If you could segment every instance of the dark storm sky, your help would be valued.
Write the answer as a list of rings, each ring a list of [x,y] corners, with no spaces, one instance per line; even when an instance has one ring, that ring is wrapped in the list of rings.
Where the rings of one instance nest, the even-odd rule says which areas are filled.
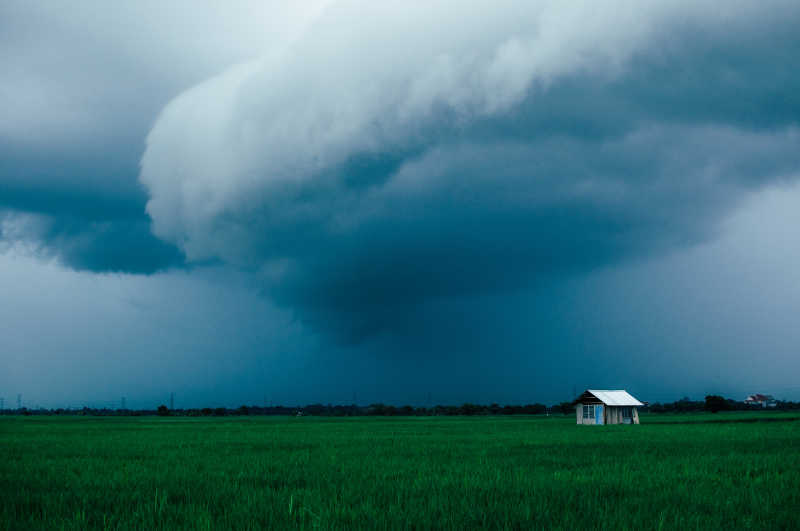
[[[0,5],[0,336],[0,393],[9,405],[20,392],[27,406],[112,405],[125,395],[130,407],[151,407],[175,391],[177,406],[255,403],[360,402],[427,403],[486,402],[559,402],[582,388],[625,388],[645,401],[667,400],[715,392],[736,397],[758,391],[799,399],[800,291],[800,69],[800,6],[790,1],[744,2],[426,2],[423,7],[375,2],[240,3],[224,8],[214,3],[59,4],[12,1]]]

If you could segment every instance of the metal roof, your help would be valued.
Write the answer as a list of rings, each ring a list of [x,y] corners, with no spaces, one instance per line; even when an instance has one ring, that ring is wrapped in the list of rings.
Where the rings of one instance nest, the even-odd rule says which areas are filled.
[[[586,390],[606,405],[611,406],[643,406],[644,404],[636,399],[625,390]]]

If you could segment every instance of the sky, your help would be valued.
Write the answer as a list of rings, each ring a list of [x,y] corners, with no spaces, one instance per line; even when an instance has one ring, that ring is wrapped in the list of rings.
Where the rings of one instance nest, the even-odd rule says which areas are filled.
[[[20,393],[26,407],[118,406],[152,408],[174,396],[176,408],[250,404],[360,403],[425,404],[562,402],[585,388],[621,388],[650,403],[718,394],[740,399],[756,391],[798,401],[800,358],[800,72],[793,66],[800,53],[800,5],[793,1],[550,2],[435,0],[426,3],[346,1],[64,3],[11,0],[0,3],[0,257],[0,396],[11,407]]]

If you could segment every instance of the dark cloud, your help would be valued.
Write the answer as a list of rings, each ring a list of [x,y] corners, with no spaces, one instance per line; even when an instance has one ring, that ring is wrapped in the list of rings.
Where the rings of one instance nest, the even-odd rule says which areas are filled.
[[[348,187],[311,191],[306,186],[291,194],[277,194],[264,216],[249,214],[255,232],[271,236],[257,247],[264,257],[291,256],[282,273],[269,281],[273,295],[318,326],[357,335],[380,327],[393,327],[399,316],[412,313],[424,299],[515,289],[585,271],[632,257],[702,242],[715,231],[718,218],[740,200],[746,190],[794,170],[800,162],[796,149],[798,137],[795,133],[767,138],[726,129],[680,130],[649,130],[613,143],[560,139],[534,144],[465,145],[431,152],[394,175],[390,185],[365,193]],[[314,213],[314,217],[296,216],[295,208]]]
[[[0,5],[0,209],[2,292],[11,303],[0,305],[0,388],[70,401],[127,394],[130,404],[153,407],[175,390],[180,405],[239,405],[268,399],[283,403],[366,401],[433,403],[561,401],[576,387],[624,387],[650,400],[718,392],[770,392],[796,372],[796,252],[790,253],[797,190],[778,206],[768,200],[726,233],[728,216],[765,189],[797,178],[800,77],[792,66],[800,51],[797,2],[614,2],[607,4],[548,2],[429,2],[417,5],[349,1],[332,3],[306,33],[282,30],[301,27],[285,6],[218,8],[210,4],[136,3],[127,7],[88,2],[63,8],[10,1]],[[215,261],[221,268],[193,267],[146,276],[90,274],[96,272],[151,273],[185,265]],[[16,249],[55,259],[80,273],[15,255]]]
[[[0,5],[0,150],[0,211],[6,224],[0,245],[6,247],[21,243],[41,255],[58,258],[66,267],[101,272],[149,273],[183,263],[179,249],[152,236],[145,210],[146,194],[137,180],[144,139],[158,112],[176,93],[230,65],[260,53],[267,44],[294,32],[299,21],[286,19],[297,8],[268,2],[244,2],[222,8],[210,2],[174,2],[169,5],[147,0],[126,7],[88,0],[80,5],[47,5],[11,0]]]
[[[74,153],[64,153],[54,149],[49,152],[40,152],[22,147],[0,149],[5,156],[0,164],[0,211],[6,221],[0,227],[0,240],[5,240],[7,246],[19,241],[39,255],[60,260],[65,266],[76,269],[103,272],[151,273],[171,267],[180,266],[183,262],[182,254],[177,248],[156,238],[150,230],[150,221],[145,212],[146,195],[135,178],[135,154],[117,146],[104,145],[92,150],[81,149]]]
[[[240,66],[181,95],[167,108],[150,135],[142,174],[157,235],[180,246],[191,260],[213,257],[259,273],[269,294],[314,327],[347,339],[361,339],[378,330],[396,330],[428,300],[520,289],[638,257],[702,242],[715,233],[719,222],[754,189],[793,176],[800,163],[797,126],[800,119],[800,75],[786,67],[800,47],[794,28],[800,20],[797,6],[778,2],[769,10],[742,3],[720,17],[708,4],[677,4],[661,11],[648,4],[632,9],[627,24],[581,9],[510,4],[507,11],[462,14],[433,38],[393,20],[390,9],[374,8],[375,27],[393,26],[392,31],[358,30],[343,21],[357,2],[331,9],[285,58]],[[472,25],[482,15],[490,20],[478,38]],[[415,42],[401,57],[394,48],[396,42]],[[327,37],[335,46],[318,48]],[[436,20],[438,6],[426,14]]]

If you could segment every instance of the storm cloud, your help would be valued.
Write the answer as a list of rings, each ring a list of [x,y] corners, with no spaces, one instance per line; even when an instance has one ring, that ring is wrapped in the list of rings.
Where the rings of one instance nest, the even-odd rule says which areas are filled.
[[[417,7],[342,1],[329,6],[301,36],[261,57],[238,65],[191,88],[167,105],[148,137],[140,178],[149,196],[147,207],[155,235],[181,249],[189,262],[217,260],[257,274],[266,293],[315,328],[345,339],[360,339],[373,332],[394,328],[428,300],[522,289],[625,260],[703,242],[714,235],[720,221],[757,188],[796,177],[799,164],[800,76],[789,67],[800,46],[796,32],[800,11],[794,3],[618,2],[604,4],[436,2]]]
[[[78,270],[150,273],[184,264],[182,254],[176,247],[153,236],[145,209],[147,195],[137,180],[144,139],[160,109],[177,93],[234,63],[259,55],[270,43],[290,37],[314,11],[312,2],[303,10],[277,2],[240,2],[224,9],[213,2],[173,2],[165,4],[148,0],[119,6],[92,0],[75,4],[51,4],[11,0],[0,5],[0,157],[0,216],[4,221],[0,245],[22,247]],[[229,38],[235,28],[236,39]]]
[[[712,393],[735,397],[758,391],[796,400],[800,305],[797,228],[800,197],[800,45],[800,8],[796,1],[552,2],[435,1],[420,3],[345,1],[141,1],[125,4],[88,0],[74,4],[0,1],[0,368],[0,394],[7,406],[21,392],[24,406],[115,405],[123,395],[135,407],[155,407],[175,393],[178,407],[279,403],[360,403],[561,402],[576,388],[624,388],[650,402]]]

